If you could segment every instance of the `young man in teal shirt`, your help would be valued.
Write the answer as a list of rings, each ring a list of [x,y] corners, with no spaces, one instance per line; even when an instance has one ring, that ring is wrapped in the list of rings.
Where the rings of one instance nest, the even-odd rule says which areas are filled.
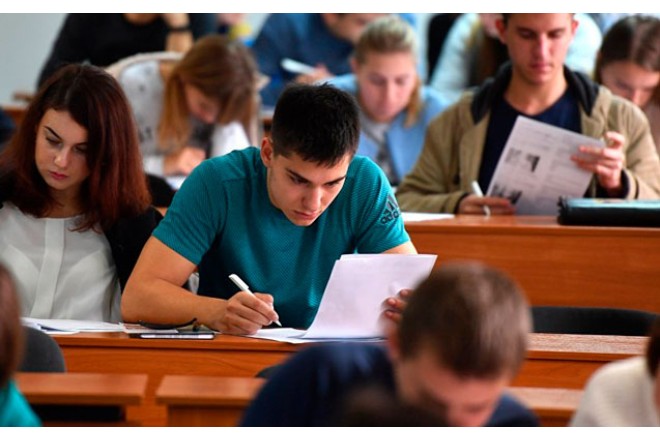
[[[385,176],[375,164],[366,158],[354,157],[359,137],[358,109],[353,98],[330,85],[289,87],[279,100],[274,114],[271,137],[264,139],[260,150],[253,147],[206,161],[191,174],[177,194],[165,218],[146,245],[123,294],[122,313],[125,321],[146,321],[160,323],[181,323],[192,319],[225,333],[251,334],[277,320],[287,327],[308,327],[314,318],[334,262],[345,253],[414,253],[415,249],[405,231],[392,190]],[[181,287],[198,267],[200,282],[197,297]],[[236,290],[228,278],[232,272],[242,277],[256,294]],[[396,299],[389,299],[393,317],[400,305]]]

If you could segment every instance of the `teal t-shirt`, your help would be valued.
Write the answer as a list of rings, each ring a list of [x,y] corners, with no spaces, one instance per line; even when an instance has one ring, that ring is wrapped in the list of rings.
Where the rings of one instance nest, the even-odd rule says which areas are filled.
[[[313,320],[335,261],[343,254],[358,253],[380,253],[409,241],[396,200],[387,179],[375,163],[365,157],[355,157],[349,166],[344,186],[334,201],[314,223],[307,227],[296,226],[270,202],[266,181],[266,171],[257,148],[252,147],[202,162],[186,180],[176,195],[164,219],[154,232],[154,236],[175,251],[199,267],[200,281],[198,294],[227,299],[238,291],[228,278],[229,274],[236,273],[255,291],[274,295],[275,306],[283,326],[307,328]]]
[[[13,381],[10,381],[5,388],[0,389],[0,427],[37,427],[42,425],[38,417],[37,417],[24,397],[16,387]]]

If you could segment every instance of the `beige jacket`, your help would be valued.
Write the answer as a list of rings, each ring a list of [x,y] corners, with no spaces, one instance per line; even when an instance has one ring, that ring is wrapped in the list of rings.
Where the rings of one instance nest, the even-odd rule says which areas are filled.
[[[424,146],[415,166],[403,180],[396,193],[401,210],[407,211],[455,213],[461,199],[471,191],[471,182],[477,180],[490,116],[488,109],[475,125],[475,107],[473,100],[483,89],[474,94],[469,92],[432,122],[427,129]],[[591,114],[585,111],[584,102],[588,102],[588,98],[580,99],[581,126],[583,135],[599,138],[607,131],[615,131],[624,135],[626,140],[624,147],[625,155],[624,174],[628,184],[627,199],[660,199],[660,163],[651,134],[648,122],[641,110],[631,103],[613,95],[609,90],[568,72],[567,76],[572,74],[574,83],[578,79],[584,89],[577,92],[592,93]],[[597,183],[593,178],[588,193],[592,197],[596,197]]]

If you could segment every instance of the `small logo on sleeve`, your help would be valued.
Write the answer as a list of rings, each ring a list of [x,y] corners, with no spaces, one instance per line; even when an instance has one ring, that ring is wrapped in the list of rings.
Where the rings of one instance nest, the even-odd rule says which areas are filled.
[[[400,210],[398,205],[393,195],[389,195],[387,201],[385,209],[380,221],[381,224],[386,224],[400,217]]]

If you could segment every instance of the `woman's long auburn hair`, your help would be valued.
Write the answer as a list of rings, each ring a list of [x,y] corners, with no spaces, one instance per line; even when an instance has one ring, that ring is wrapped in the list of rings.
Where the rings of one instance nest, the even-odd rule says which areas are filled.
[[[185,98],[184,85],[187,84],[197,89],[205,96],[218,102],[220,110],[216,123],[226,124],[236,121],[240,122],[248,136],[253,132],[259,101],[257,86],[258,70],[253,57],[245,45],[239,41],[229,40],[226,36],[213,35],[200,38],[180,61],[175,65],[167,79],[165,86],[163,110],[160,121],[158,137],[160,146],[169,152],[175,152],[183,147],[189,138],[191,129],[189,120],[190,114]]]
[[[121,218],[135,216],[145,211],[151,202],[146,177],[143,171],[137,131],[131,109],[121,88],[115,80],[100,68],[89,65],[72,64],[62,68],[46,81],[28,107],[25,116],[9,146],[0,156],[0,193],[25,213],[38,217],[47,216],[57,203],[50,193],[50,188],[40,175],[35,162],[35,155],[37,131],[44,114],[50,109],[68,112],[73,120],[88,131],[86,159],[90,174],[81,187],[80,199],[83,209],[83,217],[76,230],[83,231],[100,227],[105,232]]]

